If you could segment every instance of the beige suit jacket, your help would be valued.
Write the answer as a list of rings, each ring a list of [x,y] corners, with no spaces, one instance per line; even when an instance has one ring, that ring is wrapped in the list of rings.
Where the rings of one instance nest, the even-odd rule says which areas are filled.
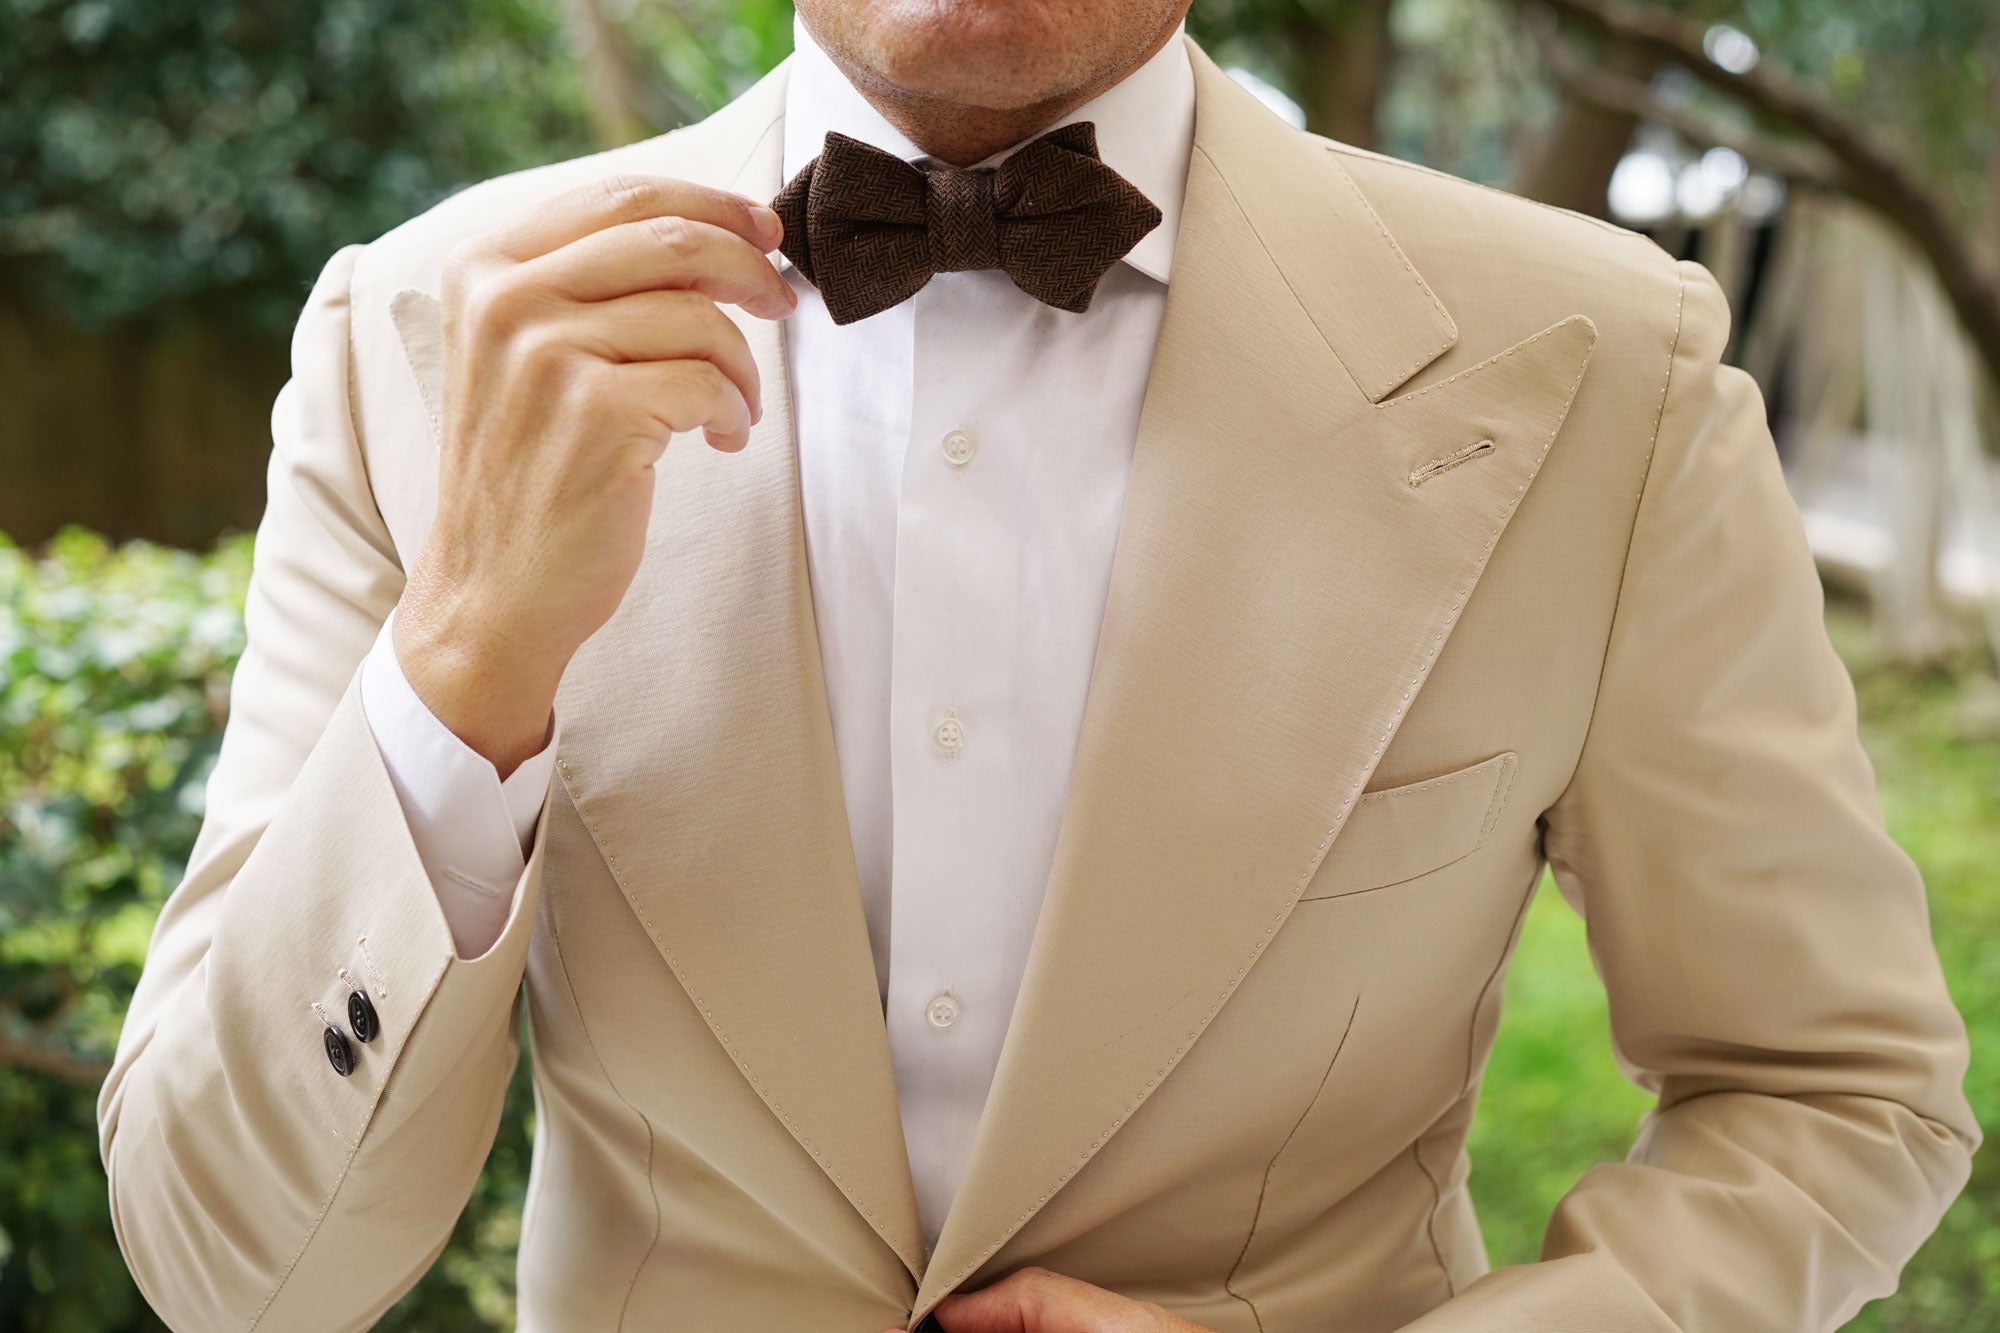
[[[634,587],[564,680],[561,759],[512,919],[489,954],[459,960],[358,706],[352,680],[434,512],[441,261],[456,242],[561,189],[617,172],[667,173],[768,197],[779,184],[783,68],[706,122],[646,143],[485,183],[328,264],[297,327],[227,734],[197,855],[163,915],[99,1110],[117,1234],[145,1295],[182,1330],[365,1328],[438,1254],[491,1145],[524,1005],[539,1115],[518,1263],[522,1329],[870,1332],[919,1320],[943,1295],[1033,1262],[1160,1304],[1220,1331],[1820,1330],[1885,1292],[1964,1180],[1978,1131],[1960,1091],[1968,1045],[1935,961],[1919,874],[1883,831],[1847,677],[1823,634],[1821,591],[1750,380],[1719,364],[1729,317],[1714,280],[1629,232],[1288,129],[1196,52],[1196,148],[1069,799],[1023,990],[965,1178],[933,1254],[921,1244],[818,661],[779,329],[747,318],[768,410],[740,455],[675,440],[660,463],[649,549]],[[1542,1263],[1487,1272],[1462,1150],[1511,947],[1545,858],[1588,923],[1623,1064],[1659,1098],[1626,1161],[1592,1169],[1558,1207]],[[328,1067],[315,1002],[338,1018],[351,983],[371,989],[384,1029],[346,1079]]]

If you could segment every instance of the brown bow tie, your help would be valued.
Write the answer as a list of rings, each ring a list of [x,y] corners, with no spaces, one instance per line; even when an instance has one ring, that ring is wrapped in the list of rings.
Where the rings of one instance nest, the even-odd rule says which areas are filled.
[[[915,294],[938,272],[1000,268],[1024,291],[1050,306],[1075,313],[1086,310],[1101,276],[1162,220],[1160,211],[1135,187],[1098,159],[1093,124],[1078,121],[1041,136],[994,167],[967,169],[928,163],[917,165],[836,132],[826,134],[823,151],[788,183],[771,203],[784,225],[783,251],[820,292],[836,325],[876,315]]]

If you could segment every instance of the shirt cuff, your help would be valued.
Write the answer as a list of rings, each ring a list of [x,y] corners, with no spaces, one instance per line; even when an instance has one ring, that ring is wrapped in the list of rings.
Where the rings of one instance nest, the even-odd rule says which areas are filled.
[[[502,781],[494,764],[466,745],[429,710],[408,681],[394,652],[392,611],[361,667],[361,707],[461,955],[470,958],[484,952],[504,927],[554,771],[560,722],[552,720],[547,744]]]

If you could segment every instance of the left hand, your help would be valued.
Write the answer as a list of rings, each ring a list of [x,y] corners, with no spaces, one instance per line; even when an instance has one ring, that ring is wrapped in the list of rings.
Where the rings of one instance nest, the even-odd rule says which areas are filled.
[[[1069,1277],[1033,1267],[1018,1270],[997,1283],[973,1293],[946,1297],[934,1312],[947,1333],[1213,1333],[1203,1327],[1180,1318],[1154,1304],[1133,1300]]]

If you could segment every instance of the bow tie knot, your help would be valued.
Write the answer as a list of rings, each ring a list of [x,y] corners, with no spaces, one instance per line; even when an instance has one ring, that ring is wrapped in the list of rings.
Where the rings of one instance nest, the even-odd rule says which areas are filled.
[[[973,271],[1001,267],[994,197],[995,172],[990,169],[965,170],[946,166],[926,171],[926,224],[930,268],[935,272]]]
[[[822,293],[835,324],[844,324],[879,313],[916,293],[937,273],[1000,268],[1025,292],[1054,307],[1075,313],[1087,309],[1100,277],[1162,219],[1156,206],[1097,156],[1093,124],[1078,121],[1041,136],[994,167],[965,169],[934,163],[914,164],[836,132],[828,132],[822,152],[786,185],[771,205],[784,224],[783,252]]]

